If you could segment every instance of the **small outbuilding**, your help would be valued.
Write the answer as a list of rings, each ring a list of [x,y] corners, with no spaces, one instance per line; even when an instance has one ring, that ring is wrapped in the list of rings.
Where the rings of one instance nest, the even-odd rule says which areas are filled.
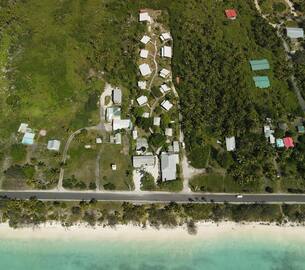
[[[253,79],[255,83],[255,86],[262,89],[270,87],[270,82],[268,76],[254,76]]]
[[[261,59],[259,60],[251,60],[250,63],[252,71],[269,70],[270,68],[270,67],[269,63],[267,59]]]
[[[163,32],[160,36],[160,38],[162,42],[167,41],[172,39],[171,34],[168,32],[164,33]]]
[[[287,27],[286,29],[287,35],[289,38],[294,39],[300,38],[304,38],[304,30],[303,28]]]
[[[153,120],[153,125],[156,126],[160,126],[161,118],[159,117],[154,117]]]
[[[167,100],[164,100],[161,104],[162,108],[163,108],[167,111],[169,111],[173,106],[173,104]]]
[[[172,48],[169,46],[163,46],[161,49],[161,57],[170,58],[172,58]]]
[[[26,123],[21,123],[18,130],[19,133],[26,133],[28,128],[28,124]]]
[[[173,150],[175,153],[179,153],[180,150],[179,141],[174,141],[173,144]]]
[[[237,13],[235,9],[226,9],[225,12],[226,17],[231,20],[235,20],[237,17]]]
[[[141,90],[145,90],[147,86],[147,82],[145,81],[138,81],[138,86]]]
[[[122,103],[122,93],[121,89],[117,88],[115,88],[112,92],[113,103],[119,105]]]
[[[171,128],[166,128],[165,131],[165,135],[169,137],[172,137],[173,135],[173,129]]]
[[[49,140],[47,145],[47,149],[53,151],[59,151],[61,143],[59,140]]]
[[[142,64],[139,66],[140,72],[142,76],[149,76],[152,72],[148,64],[144,63],[145,64]]]
[[[164,68],[162,70],[161,68],[159,75],[161,76],[159,77],[166,78],[170,75],[170,71]]]
[[[227,151],[234,151],[236,150],[236,146],[235,137],[233,136],[231,137],[226,137],[226,147]]]
[[[143,96],[138,97],[137,100],[137,101],[140,106],[145,105],[148,101],[148,100],[147,96],[141,95]]]
[[[145,35],[144,35],[140,41],[142,43],[146,45],[151,39],[149,36]]]
[[[140,53],[140,57],[146,59],[148,57],[149,51],[145,49],[141,49]]]
[[[34,140],[35,134],[31,132],[26,132],[23,137],[22,142],[22,144],[27,145],[32,145],[34,144]]]
[[[149,12],[140,12],[139,15],[139,21],[142,22],[149,22],[149,23],[151,22],[151,18],[149,14],[147,13]]]

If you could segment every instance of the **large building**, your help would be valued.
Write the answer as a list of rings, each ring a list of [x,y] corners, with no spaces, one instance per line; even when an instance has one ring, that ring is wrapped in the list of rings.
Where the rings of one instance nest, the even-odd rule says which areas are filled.
[[[155,164],[155,157],[152,155],[144,155],[140,156],[133,156],[133,167],[136,168],[140,168],[150,166],[154,166]]]
[[[161,173],[162,181],[167,181],[176,180],[177,166],[177,165],[179,162],[179,158],[178,154],[161,153]]]

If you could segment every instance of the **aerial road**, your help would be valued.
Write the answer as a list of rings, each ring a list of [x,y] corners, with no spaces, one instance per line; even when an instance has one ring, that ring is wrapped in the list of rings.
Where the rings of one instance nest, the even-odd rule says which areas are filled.
[[[53,201],[77,201],[94,199],[98,201],[118,201],[123,202],[123,201],[135,203],[166,203],[170,202],[185,203],[238,203],[236,204],[248,203],[305,203],[305,194],[245,194],[241,195],[225,193],[179,193],[157,192],[89,192],[67,191],[43,191],[39,190],[27,191],[2,191],[0,193],[1,198],[20,199],[28,199],[34,197],[40,200]]]

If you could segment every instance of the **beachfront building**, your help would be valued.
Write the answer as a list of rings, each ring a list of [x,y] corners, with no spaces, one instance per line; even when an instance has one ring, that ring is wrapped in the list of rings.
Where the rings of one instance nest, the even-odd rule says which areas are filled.
[[[176,180],[177,165],[179,162],[179,158],[178,154],[172,154],[163,152],[161,155],[161,173],[162,181],[167,181]]]
[[[235,20],[237,17],[237,13],[235,9],[226,9],[225,12],[227,18],[231,20]]]
[[[270,68],[270,67],[269,63],[267,59],[260,59],[258,60],[251,60],[250,63],[252,71],[269,70]]]
[[[171,34],[168,32],[164,32],[166,33],[162,33],[160,36],[160,38],[162,42],[167,41],[172,39]]]
[[[122,93],[121,89],[117,88],[115,88],[112,92],[112,96],[113,102],[114,104],[119,105],[122,103]]]
[[[47,145],[47,149],[53,151],[59,151],[61,143],[59,140],[49,140]]]
[[[114,119],[112,123],[113,132],[114,131],[122,129],[130,129],[132,126],[130,119]]]
[[[146,59],[148,57],[149,51],[145,49],[141,49],[140,53],[140,57]]]
[[[161,68],[159,75],[161,76],[159,77],[166,78],[170,75],[170,71],[164,68],[162,70]]]
[[[233,136],[231,137],[226,137],[225,142],[226,140],[226,147],[227,151],[234,151],[236,150],[236,146],[235,137]]]
[[[292,39],[303,38],[304,38],[304,32],[303,28],[288,27],[286,28],[287,36],[288,37]]]
[[[142,22],[146,22],[150,23],[151,22],[151,18],[149,14],[147,13],[149,12],[140,12],[139,15],[139,21]]]
[[[172,48],[169,46],[163,46],[161,49],[161,57],[170,58],[172,58]]]
[[[161,103],[161,107],[167,111],[169,111],[173,106],[173,104],[167,100],[165,100]]]
[[[144,35],[140,41],[142,43],[146,45],[151,39],[149,36],[145,35]]]
[[[138,86],[141,90],[145,90],[147,86],[147,82],[145,81],[138,81]]]
[[[34,144],[34,140],[35,134],[31,132],[25,132],[25,133],[22,140],[22,144],[27,145],[32,145]]]
[[[164,83],[164,85],[163,83],[160,87],[160,91],[163,93],[165,93],[171,90],[171,89],[168,85]]]
[[[149,76],[152,72],[148,64],[144,63],[145,64],[142,64],[139,66],[140,72],[142,76]]]
[[[133,167],[136,168],[141,168],[149,166],[152,166],[152,168],[155,164],[155,156],[151,155],[142,155],[140,156],[133,156]]]
[[[115,119],[120,119],[121,117],[121,108],[119,107],[108,107],[106,110],[106,119],[109,123],[110,122]]]
[[[140,106],[145,105],[148,101],[148,100],[147,96],[141,95],[143,96],[138,97],[137,100],[137,101]]]

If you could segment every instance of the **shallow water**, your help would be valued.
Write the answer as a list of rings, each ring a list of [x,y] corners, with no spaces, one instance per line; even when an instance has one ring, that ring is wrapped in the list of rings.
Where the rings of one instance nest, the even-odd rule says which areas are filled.
[[[238,236],[238,231],[233,234],[206,240],[201,240],[195,236],[193,240],[171,240],[137,241],[99,240],[95,241],[75,240],[15,240],[5,239],[0,241],[0,269],[13,270],[113,270],[153,269],[164,270],[170,269],[177,270],[195,270],[199,269],[210,270],[230,269],[269,270],[296,270],[305,269],[305,242],[289,238],[265,237],[257,236],[253,232],[250,238],[243,236]]]

